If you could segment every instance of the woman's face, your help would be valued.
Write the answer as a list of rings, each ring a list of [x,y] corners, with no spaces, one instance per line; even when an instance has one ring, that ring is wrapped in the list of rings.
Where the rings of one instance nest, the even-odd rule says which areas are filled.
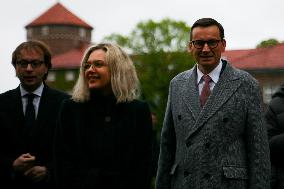
[[[100,91],[105,94],[109,94],[112,91],[111,86],[111,77],[109,67],[106,63],[105,60],[105,51],[101,49],[97,49],[91,53],[87,61],[84,66],[85,72],[85,76],[89,89],[96,89]]]

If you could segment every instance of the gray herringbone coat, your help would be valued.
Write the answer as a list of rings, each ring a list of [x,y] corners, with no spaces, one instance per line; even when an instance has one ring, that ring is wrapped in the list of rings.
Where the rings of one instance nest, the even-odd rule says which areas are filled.
[[[184,72],[176,76],[170,83],[168,101],[161,137],[161,148],[158,166],[157,181],[157,189],[269,189],[270,169],[269,149],[266,131],[264,126],[260,92],[258,84],[255,79],[245,72],[234,68],[228,63],[222,61],[226,66],[203,109],[201,109],[199,99],[198,87],[196,83],[196,66],[192,69]]]

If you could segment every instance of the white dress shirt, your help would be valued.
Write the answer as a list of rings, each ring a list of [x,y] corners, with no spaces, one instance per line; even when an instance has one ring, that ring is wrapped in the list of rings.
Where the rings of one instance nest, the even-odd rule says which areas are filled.
[[[36,90],[32,92],[32,93],[36,95],[33,101],[33,103],[35,110],[35,117],[37,117],[38,113],[39,105],[43,90],[44,86],[43,82]],[[21,100],[22,99],[23,110],[24,114],[26,110],[26,106],[28,101],[28,99],[24,96],[29,93],[29,92],[24,89],[20,83]]]
[[[219,79],[222,68],[222,61],[220,60],[219,64],[208,74],[211,78],[212,79],[210,83],[209,82],[210,90],[212,91]],[[202,78],[203,74],[204,75],[199,69],[197,65],[197,83],[199,90],[199,96],[201,93],[201,91],[205,82],[204,81]]]

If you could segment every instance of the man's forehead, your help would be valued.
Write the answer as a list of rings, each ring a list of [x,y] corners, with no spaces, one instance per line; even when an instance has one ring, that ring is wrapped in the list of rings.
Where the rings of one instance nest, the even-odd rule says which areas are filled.
[[[40,48],[36,48],[32,47],[34,48],[25,48],[21,50],[18,56],[19,58],[23,56],[43,56],[43,53],[41,49]]]

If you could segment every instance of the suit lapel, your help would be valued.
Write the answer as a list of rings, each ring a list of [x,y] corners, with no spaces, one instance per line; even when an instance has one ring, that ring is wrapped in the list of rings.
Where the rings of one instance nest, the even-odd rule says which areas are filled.
[[[10,111],[8,109],[8,113],[9,112],[15,112],[15,117],[14,117],[18,123],[23,123],[24,121],[24,115],[23,108],[22,99],[20,91],[20,87],[17,87],[17,88],[13,90],[12,95],[12,99],[11,97],[12,101],[9,103],[11,103],[9,107],[11,108]],[[18,125],[22,125],[20,124],[15,124]]]
[[[201,110],[200,106],[198,89],[197,86],[196,81],[197,83],[197,76],[196,72],[197,66],[196,66],[191,70],[192,71],[188,73],[187,78],[181,87],[182,91],[183,90],[181,94],[184,94],[183,99],[185,105],[186,103],[186,105],[188,109],[192,114],[195,120],[196,119],[197,119],[199,115]]]
[[[187,136],[187,138],[191,136],[191,135],[202,127],[206,121],[212,117],[224,104],[224,103],[230,99],[230,98],[239,87],[241,83],[241,81],[233,68],[228,64],[227,65],[223,73],[220,77],[219,80],[215,86],[206,104],[199,114],[194,126],[193,127],[189,132]]]

